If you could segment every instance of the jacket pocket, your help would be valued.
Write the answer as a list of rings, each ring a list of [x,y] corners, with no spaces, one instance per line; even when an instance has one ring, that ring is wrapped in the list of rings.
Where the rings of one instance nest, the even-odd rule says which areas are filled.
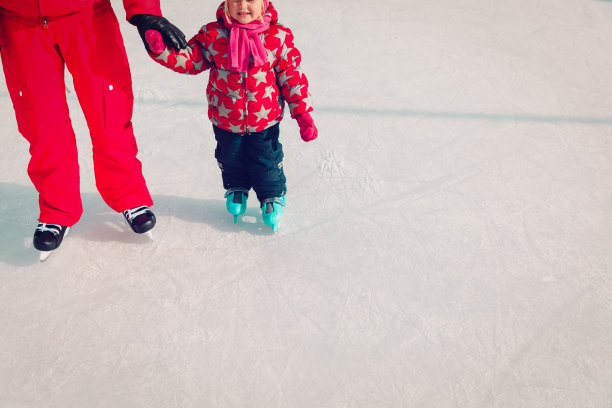
[[[126,129],[130,125],[132,106],[132,96],[131,92],[128,94],[120,87],[108,81],[104,81],[103,86],[104,110],[104,129],[107,131],[120,131]]]
[[[15,112],[16,119],[19,131],[26,140],[31,143],[33,139],[31,111],[28,92],[25,81],[10,80],[7,77],[6,82]]]

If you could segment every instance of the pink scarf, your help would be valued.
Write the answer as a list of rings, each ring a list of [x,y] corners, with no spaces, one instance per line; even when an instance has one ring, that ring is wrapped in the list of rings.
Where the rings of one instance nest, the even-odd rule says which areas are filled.
[[[272,18],[268,13],[263,16],[263,22],[256,20],[247,24],[241,24],[234,20],[230,22],[224,17],[225,26],[231,30],[229,39],[228,62],[228,70],[243,72],[247,72],[251,56],[253,56],[254,66],[258,67],[266,63],[268,57],[264,46],[258,34],[269,29]]]

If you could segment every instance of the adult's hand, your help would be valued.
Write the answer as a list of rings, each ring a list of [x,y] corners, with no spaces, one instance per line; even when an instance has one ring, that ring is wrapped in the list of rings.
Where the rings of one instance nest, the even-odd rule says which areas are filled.
[[[129,22],[137,27],[144,44],[148,51],[151,52],[145,34],[149,30],[154,30],[160,33],[163,39],[165,44],[171,47],[176,51],[178,51],[187,47],[187,43],[186,38],[182,31],[172,24],[166,18],[147,14],[135,14],[129,20]]]

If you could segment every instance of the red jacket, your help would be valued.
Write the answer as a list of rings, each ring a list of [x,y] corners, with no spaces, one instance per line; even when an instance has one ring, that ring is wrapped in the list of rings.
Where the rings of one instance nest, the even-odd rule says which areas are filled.
[[[188,43],[190,48],[176,52],[167,46],[161,54],[150,54],[158,63],[177,72],[195,75],[210,69],[209,81],[207,89],[208,115],[212,123],[225,130],[235,133],[245,133],[261,131],[281,121],[283,116],[285,101],[287,101],[293,118],[303,113],[312,111],[309,98],[307,77],[300,71],[301,54],[293,44],[293,36],[290,29],[278,24],[278,14],[271,3],[267,12],[272,18],[271,27],[260,35],[268,56],[268,62],[259,67],[254,67],[250,63],[248,72],[226,71],[229,31],[223,24],[223,3],[217,11],[217,21],[205,25]]]
[[[84,10],[90,9],[95,5],[106,4],[110,4],[110,0],[0,0],[0,8],[22,15],[30,17],[57,17],[75,13]],[[160,0],[123,0],[128,19],[135,14],[149,14],[161,16],[160,4]]]

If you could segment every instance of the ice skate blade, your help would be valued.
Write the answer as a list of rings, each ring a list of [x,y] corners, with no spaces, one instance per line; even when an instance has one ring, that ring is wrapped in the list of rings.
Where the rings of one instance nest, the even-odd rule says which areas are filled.
[[[236,215],[233,216],[234,222],[236,225],[238,221],[238,216]]]
[[[153,240],[153,235],[152,231],[148,231],[145,233],[143,234],[148,237],[152,242]]]
[[[55,250],[51,250],[53,251],[40,251],[40,255],[39,260],[41,263],[46,261],[51,255]]]
[[[52,253],[56,251],[59,247],[55,249],[50,251],[40,251],[39,261],[41,262],[41,263],[46,261],[52,254]],[[71,227],[67,227],[64,233],[64,235],[63,239],[65,239],[67,236],[69,232]]]

